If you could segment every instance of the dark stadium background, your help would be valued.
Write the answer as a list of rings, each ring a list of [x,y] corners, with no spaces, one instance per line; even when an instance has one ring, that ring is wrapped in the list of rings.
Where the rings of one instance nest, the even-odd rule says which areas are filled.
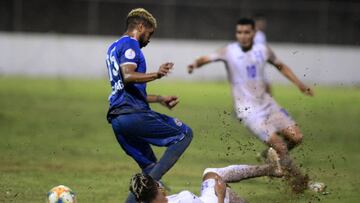
[[[157,17],[160,25],[156,35],[157,38],[213,39],[233,39],[232,29],[237,17],[259,15],[263,15],[268,21],[267,38],[273,42],[294,42],[303,43],[359,45],[360,25],[360,0],[278,0],[272,1],[258,0],[166,0],[150,1],[146,0],[0,0],[0,30],[16,32],[40,32],[100,35],[117,35],[123,32],[123,21],[128,11],[135,7],[145,7]]]

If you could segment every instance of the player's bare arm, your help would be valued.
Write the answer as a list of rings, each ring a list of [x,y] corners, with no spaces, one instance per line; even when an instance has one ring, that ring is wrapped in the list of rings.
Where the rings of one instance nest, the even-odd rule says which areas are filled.
[[[136,70],[137,66],[133,64],[125,64],[121,65],[122,72],[125,84],[126,83],[143,83],[150,82],[154,80],[159,79],[169,74],[174,65],[173,63],[169,62],[162,64],[159,68],[157,72],[151,73],[144,73],[136,72]]]
[[[215,195],[216,195],[218,199],[218,203],[223,203],[225,202],[226,194],[226,190],[227,186],[226,184],[219,175],[213,172],[209,172],[204,175],[203,180],[204,181],[208,179],[214,179],[215,181],[215,185],[214,189],[215,191]]]
[[[193,62],[192,64],[188,65],[188,73],[191,74],[194,70],[194,69],[202,67],[202,66],[207,64],[213,62],[221,60],[223,60],[225,53],[225,48],[223,48],[208,56],[204,56],[200,57]]]
[[[226,194],[226,184],[222,181],[220,177],[219,177],[215,179],[216,183],[215,184],[215,191],[218,198],[218,203],[224,203],[225,198]]]
[[[169,109],[171,109],[176,106],[179,102],[179,98],[176,96],[168,96],[152,95],[148,95],[147,97],[147,101],[150,103],[159,103],[164,106],[168,108]]]
[[[290,67],[285,64],[278,59],[272,50],[268,47],[269,55],[269,57],[268,62],[276,67],[283,75],[297,86],[301,92],[308,96],[313,96],[314,94],[313,90],[298,79],[297,77],[290,68]]]
[[[192,64],[188,65],[188,73],[190,74],[192,73],[194,69],[199,68],[204,65],[212,62],[213,61],[209,58],[211,57],[205,56],[201,56],[203,57],[200,57],[193,62]]]

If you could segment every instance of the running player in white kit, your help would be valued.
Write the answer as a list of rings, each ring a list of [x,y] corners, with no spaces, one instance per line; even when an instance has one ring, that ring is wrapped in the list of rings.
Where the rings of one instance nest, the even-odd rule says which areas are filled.
[[[303,136],[299,128],[293,119],[289,115],[285,109],[281,108],[266,90],[266,82],[264,70],[266,63],[269,63],[277,68],[281,73],[298,87],[301,92],[308,96],[313,96],[313,91],[298,79],[288,66],[280,61],[266,44],[256,43],[253,42],[255,34],[255,22],[251,19],[244,18],[239,20],[236,26],[236,36],[237,42],[232,43],[212,54],[200,57],[187,67],[190,74],[194,69],[199,68],[206,64],[217,61],[224,61],[227,69],[230,84],[232,89],[233,101],[235,109],[238,119],[244,123],[257,137],[269,146],[274,148],[278,152],[281,159],[282,166],[288,171],[291,177],[295,177],[293,188],[295,191],[302,192],[307,186],[308,178],[300,173],[300,171],[292,162],[287,152],[292,149],[297,145],[301,143]]]
[[[274,149],[270,148],[267,153],[268,154],[267,159],[268,164],[256,166],[248,165],[233,165],[222,168],[208,168],[203,171],[203,181],[201,185],[200,193],[199,197],[186,190],[174,195],[167,196],[161,185],[148,175],[139,173],[133,176],[130,182],[130,190],[135,197],[137,202],[142,203],[245,203],[246,201],[240,197],[228,187],[226,183],[240,182],[241,180],[258,177],[265,176],[280,177],[282,174],[282,170],[279,161],[279,157]]]

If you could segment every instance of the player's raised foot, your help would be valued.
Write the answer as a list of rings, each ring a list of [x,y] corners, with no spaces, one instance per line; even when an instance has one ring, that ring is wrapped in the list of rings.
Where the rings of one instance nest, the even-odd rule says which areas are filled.
[[[280,163],[280,159],[277,153],[273,148],[269,148],[267,152],[267,157],[266,162],[272,166],[273,171],[271,172],[271,176],[276,177],[282,177],[284,174]]]
[[[320,193],[325,191],[326,187],[326,185],[324,183],[320,182],[309,181],[308,185],[308,189],[314,192]]]

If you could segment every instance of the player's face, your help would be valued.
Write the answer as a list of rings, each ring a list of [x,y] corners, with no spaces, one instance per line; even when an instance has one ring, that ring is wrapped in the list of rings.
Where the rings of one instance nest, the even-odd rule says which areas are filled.
[[[146,46],[150,41],[150,39],[154,32],[154,28],[150,28],[142,27],[144,28],[139,40],[140,46],[142,48]]]
[[[238,42],[239,42],[241,47],[246,48],[248,48],[252,46],[253,40],[255,33],[255,32],[254,28],[250,25],[237,25],[236,28],[236,38]]]

